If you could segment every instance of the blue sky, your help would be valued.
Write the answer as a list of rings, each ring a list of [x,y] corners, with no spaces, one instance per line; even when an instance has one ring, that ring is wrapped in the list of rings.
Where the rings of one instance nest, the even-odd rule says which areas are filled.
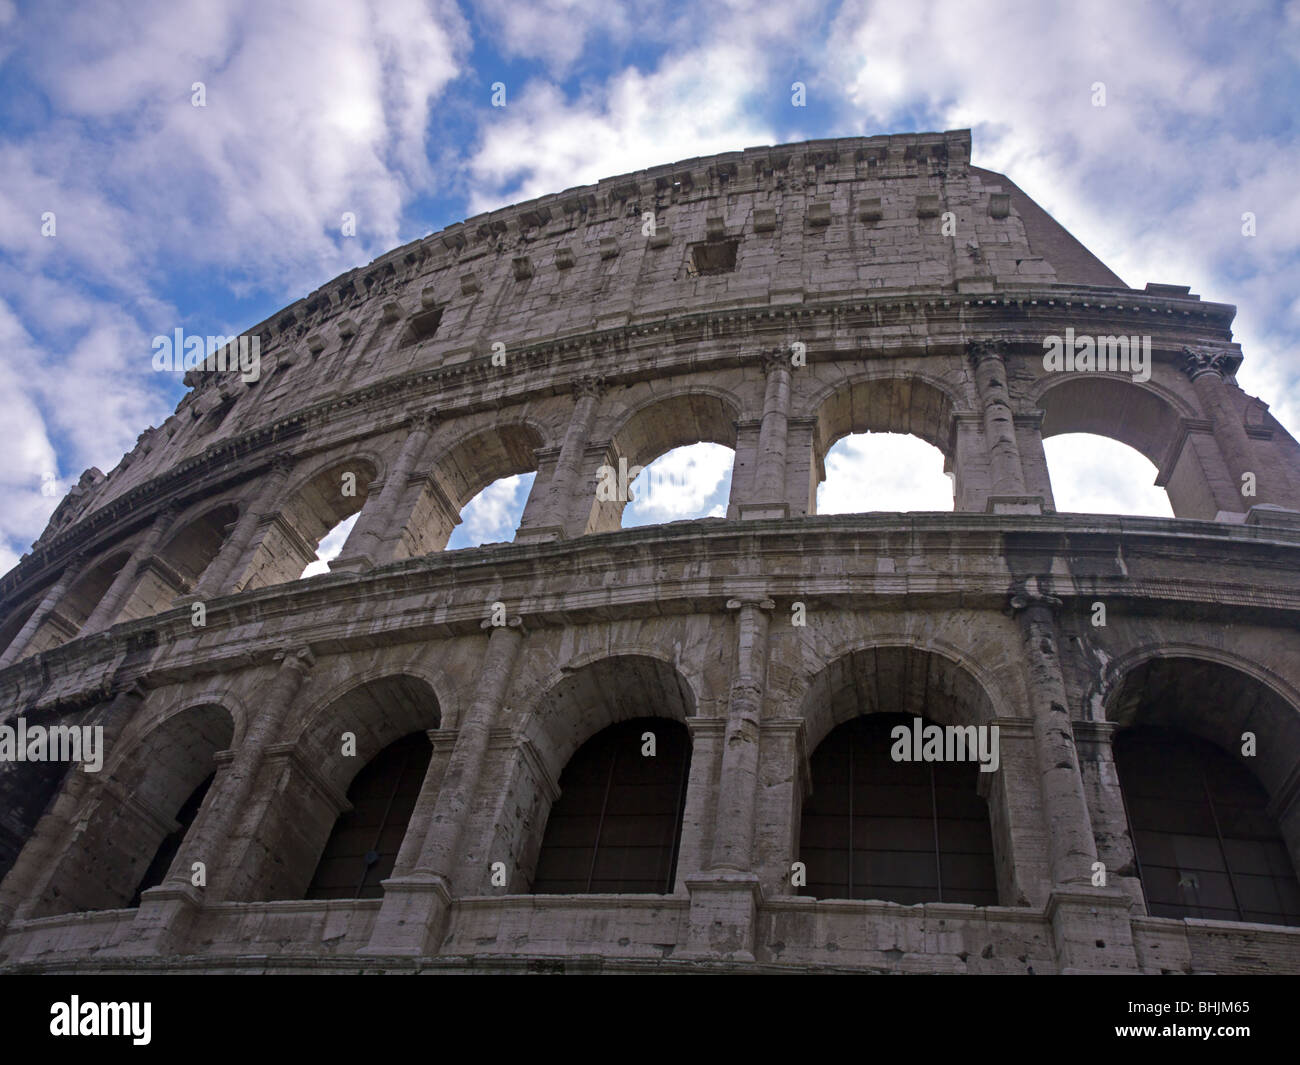
[[[1293,434],[1300,428],[1300,368],[1293,345],[1300,319],[1300,148],[1293,102],[1300,97],[1300,4],[1095,2],[1083,5],[925,0],[883,3],[612,3],[608,0],[320,2],[139,0],[77,4],[0,0],[0,390],[8,461],[0,465],[0,572],[14,564],[85,467],[113,468],[141,431],[164,420],[183,394],[179,377],[151,370],[151,337],[174,331],[232,335],[383,251],[489,208],[649,165],[749,146],[824,137],[972,127],[975,164],[1007,173],[1132,286],[1164,281],[1239,307],[1235,331],[1247,357],[1238,382],[1264,399]],[[951,504],[938,457],[908,440],[846,439],[829,458],[822,510],[929,508]],[[1103,449],[1064,437],[1047,442],[1059,507],[1168,514],[1149,463],[1118,445]],[[726,491],[726,457],[706,449],[670,461],[689,488],[630,506],[627,523],[714,512]],[[494,487],[451,544],[509,538],[527,481]],[[791,82],[807,85],[807,107],[791,107]],[[507,106],[490,106],[492,83],[505,83]],[[356,237],[339,233],[345,211],[357,215]],[[1240,233],[1244,211],[1256,214],[1256,237]],[[204,82],[206,107],[192,107],[192,83]],[[1093,83],[1106,84],[1106,107],[1092,106]],[[56,235],[41,235],[44,213],[55,212]],[[42,478],[53,472],[58,494],[43,494]]]

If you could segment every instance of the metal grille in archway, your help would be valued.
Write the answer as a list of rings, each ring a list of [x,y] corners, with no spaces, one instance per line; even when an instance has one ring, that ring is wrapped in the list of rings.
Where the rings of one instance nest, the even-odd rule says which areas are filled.
[[[690,754],[690,741],[685,725],[665,718],[640,718],[607,727],[576,751],[560,778],[561,795],[551,808],[532,889],[534,894],[618,893],[672,893],[674,880]],[[655,734],[655,755],[642,754],[645,733]]]
[[[810,761],[813,789],[802,812],[799,857],[806,864],[808,883],[799,893],[820,898],[869,899],[903,903],[942,902],[994,905],[998,902],[987,804],[977,793],[979,769],[976,762],[896,762],[891,759],[891,729],[900,724],[911,727],[913,718],[902,714],[861,715],[835,728],[817,748]]]
[[[1168,730],[1143,727],[1121,733],[1115,739],[1115,759],[1149,913],[1156,917],[1198,918],[1300,926],[1300,884],[1280,832],[1268,809],[1268,796],[1249,771],[1215,746],[1198,738]]]
[[[312,899],[350,899],[382,897],[381,882],[391,874],[433,753],[431,744],[425,732],[415,732],[387,746],[357,774],[347,792],[353,809],[338,818],[305,897]]]

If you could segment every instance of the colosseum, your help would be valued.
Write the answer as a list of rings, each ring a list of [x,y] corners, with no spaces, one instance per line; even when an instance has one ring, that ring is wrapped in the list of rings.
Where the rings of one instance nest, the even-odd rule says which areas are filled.
[[[10,972],[809,971],[988,973],[1296,971],[1300,959],[1300,447],[1261,401],[1236,385],[1235,309],[1168,283],[1131,289],[1006,177],[971,165],[969,130],[760,147],[656,167],[521,203],[454,225],[338,277],[249,331],[262,353],[258,379],[206,365],[187,372],[184,400],[107,475],[88,469],[0,589],[0,723],[14,738],[0,770],[0,969]],[[942,451],[954,488],[951,512],[815,514],[827,451],[848,433],[909,433]],[[1057,513],[1042,441],[1061,433],[1098,433],[1133,447],[1157,467],[1174,519]],[[726,516],[622,529],[626,492],[601,490],[607,476],[697,441],[726,445],[735,456]],[[536,473],[513,541],[445,551],[465,504],[499,477]],[[894,750],[898,725],[992,745],[987,759]],[[102,765],[40,757],[58,737],[100,737]],[[1049,337],[1097,338],[1096,361],[1048,367]],[[328,573],[301,578],[327,531],[358,515]]]

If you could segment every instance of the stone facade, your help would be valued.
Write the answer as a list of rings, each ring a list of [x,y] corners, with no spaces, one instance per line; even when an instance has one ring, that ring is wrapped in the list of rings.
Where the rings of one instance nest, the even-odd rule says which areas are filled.
[[[839,969],[913,972],[1294,971],[1300,964],[1300,927],[1148,916],[1112,753],[1113,733],[1156,712],[1152,686],[1173,669],[1186,702],[1174,723],[1229,748],[1246,728],[1260,740],[1255,771],[1295,863],[1300,844],[1300,448],[1260,401],[1235,386],[1234,309],[1165,284],[1130,290],[1006,178],[971,166],[968,131],[757,148],[621,176],[467,220],[332,281],[259,326],[261,377],[192,369],[189,394],[109,475],[87,470],[30,554],[0,582],[0,723],[102,724],[109,754],[99,774],[55,764],[0,763],[0,966],[11,971],[261,971]],[[894,708],[1001,729],[1001,768],[980,778],[993,838],[998,906],[812,899],[791,885],[811,754],[836,725],[857,713]],[[641,716],[682,720],[692,740],[674,892],[663,896],[529,894],[546,820],[569,757],[608,724]],[[390,742],[427,729],[433,758],[382,899],[302,899],[355,773]],[[814,515],[826,451],[847,432],[910,432],[941,449],[954,482],[954,513]],[[597,498],[600,467],[645,465],[668,449],[701,440],[732,446],[736,457],[727,517],[620,531],[622,503]],[[1133,446],[1156,465],[1176,520],[1056,514],[1041,441],[1065,432],[1101,433]],[[514,542],[444,553],[463,506],[497,477],[538,472]],[[1150,336],[1150,380],[1125,372],[1047,372],[1044,337]],[[185,797],[212,771],[216,776],[164,882],[128,904]],[[327,529],[361,514],[330,574],[296,581]]]

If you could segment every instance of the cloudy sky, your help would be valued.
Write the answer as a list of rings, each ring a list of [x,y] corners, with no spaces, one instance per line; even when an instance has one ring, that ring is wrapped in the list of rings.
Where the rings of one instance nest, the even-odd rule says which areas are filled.
[[[1237,335],[1247,355],[1239,383],[1264,398],[1293,434],[1300,430],[1300,367],[1292,346],[1300,320],[1300,147],[1293,102],[1300,97],[1300,3],[1093,2],[1079,5],[931,0],[879,3],[755,2],[695,3],[595,0],[375,0],[355,3],[302,0],[101,0],[93,4],[0,1],[0,421],[9,457],[0,467],[0,572],[15,564],[83,468],[111,469],[146,426],[161,424],[183,393],[178,377],[152,371],[150,339],[179,327],[200,334],[236,334],[352,266],[479,211],[649,165],[744,147],[826,137],[971,127],[975,164],[1008,174],[1132,286],[1165,281],[1238,306]],[[830,456],[820,509],[949,509],[952,493],[938,453],[909,438],[848,438]],[[1059,508],[1169,514],[1149,462],[1120,445],[1067,436],[1047,442]],[[675,491],[649,491],[628,509],[625,525],[716,513],[728,487],[729,453],[706,445],[666,456],[653,473]],[[467,514],[451,546],[509,538],[530,477],[496,484]],[[807,85],[807,107],[791,106],[792,82]],[[356,213],[356,237],[340,236],[341,214]],[[492,83],[506,85],[506,107],[490,106]],[[1256,214],[1256,236],[1242,236],[1241,215]],[[1094,83],[1105,83],[1106,106],[1093,107]],[[203,82],[206,107],[193,107],[194,82]],[[54,212],[55,235],[42,235],[45,214]]]

